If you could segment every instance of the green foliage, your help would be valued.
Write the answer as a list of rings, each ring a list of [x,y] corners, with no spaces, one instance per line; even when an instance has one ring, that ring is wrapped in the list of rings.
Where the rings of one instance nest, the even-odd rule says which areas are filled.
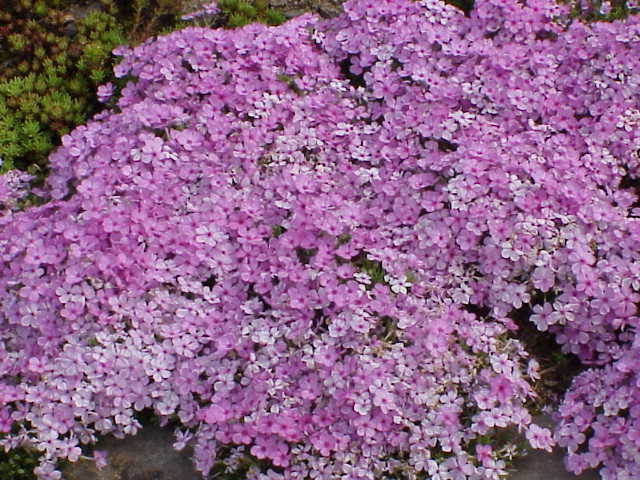
[[[84,122],[103,107],[96,99],[95,92],[99,85],[114,80],[112,69],[115,59],[111,54],[114,47],[121,44],[133,45],[151,36],[172,31],[187,25],[179,19],[185,11],[186,0],[99,0],[99,4],[90,0],[22,0],[11,3],[0,14],[0,82],[0,173],[16,167],[36,174],[41,181],[47,171],[46,158],[60,141],[60,137]],[[220,0],[219,5],[221,12],[216,20],[219,27],[234,28],[258,21],[272,26],[282,23],[285,19],[280,12],[270,9],[265,0],[246,2],[235,0]]]
[[[377,284],[385,284],[385,277],[386,273],[381,262],[369,259],[366,253],[361,251],[360,253],[351,259],[351,264],[359,271],[368,275],[372,283],[368,287],[369,289]]]
[[[273,227],[272,225],[272,236],[275,238],[277,238],[285,232],[285,230],[282,226],[278,225],[274,225]]]
[[[570,19],[577,19],[588,22],[601,21],[609,22],[623,19],[632,14],[640,14],[640,8],[636,7],[630,7],[626,0],[614,0],[607,2],[600,0],[592,0],[585,2],[581,2],[577,0],[558,0],[558,3],[569,5],[570,9]],[[603,13],[602,5],[609,6],[609,10]]]
[[[447,4],[451,5],[463,11],[468,16],[470,12],[473,8],[474,2],[474,0],[444,0]]]
[[[135,44],[160,33],[166,33],[177,29],[185,25],[179,20],[185,10],[188,0],[113,0],[118,10],[118,17],[124,26],[127,36],[128,43]]]
[[[302,95],[303,91],[299,88],[295,82],[295,81],[294,77],[282,74],[277,74],[276,77],[278,80],[284,83],[288,86],[288,88],[294,92],[298,95]]]
[[[2,163],[0,171],[17,168],[35,173],[42,177],[46,172],[46,158],[62,136],[77,125],[84,122],[101,107],[94,96],[97,86],[110,76],[114,60],[110,51],[117,45],[125,42],[125,37],[114,14],[110,0],[104,0],[100,8],[87,2],[68,0],[22,0],[9,3],[0,14],[0,64],[4,65],[0,73],[0,156]]]
[[[284,15],[277,10],[268,7],[268,3],[264,0],[254,0],[250,2],[246,2],[238,0],[220,0],[217,4],[222,19],[219,26],[226,28],[234,28],[241,27],[248,24],[257,22],[272,26],[282,24],[286,19]]]
[[[6,453],[0,448],[0,478],[4,479],[19,480],[35,480],[36,476],[32,473],[34,469],[38,464],[39,453],[23,448],[19,448]]]

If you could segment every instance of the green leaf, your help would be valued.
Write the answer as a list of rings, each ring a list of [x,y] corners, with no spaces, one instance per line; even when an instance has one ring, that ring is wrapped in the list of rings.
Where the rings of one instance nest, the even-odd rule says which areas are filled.
[[[40,128],[39,123],[33,120],[26,120],[22,127],[22,131],[23,135],[29,138],[32,138],[40,134]]]
[[[12,159],[8,158],[3,158],[3,160],[0,166],[0,174],[3,174],[14,168],[14,165]],[[1,144],[0,147],[0,152],[2,151],[1,148]]]
[[[32,147],[33,151],[44,154],[50,151],[54,147],[47,135],[41,134],[33,139],[32,143]]]
[[[94,84],[98,84],[103,83],[103,82],[105,78],[105,72],[102,70],[93,70],[90,74],[89,76],[92,81]]]
[[[241,2],[238,6],[238,13],[243,16],[246,17],[247,20],[251,19],[255,19],[257,16],[257,11],[255,7],[247,3],[243,2]]]
[[[228,11],[237,10],[239,2],[238,0],[220,0],[217,5],[223,11]]]
[[[23,50],[27,44],[27,40],[24,36],[20,34],[14,33],[15,34],[10,34],[7,38],[8,43],[9,47],[12,51],[19,52]]]
[[[21,96],[24,90],[24,77],[14,77],[0,86],[0,91],[9,97],[17,97]]]
[[[229,28],[238,28],[244,26],[248,23],[248,19],[247,19],[243,16],[237,13],[233,13],[229,18],[227,23]]]
[[[286,18],[280,11],[270,9],[266,11],[265,16],[266,23],[269,25],[274,26],[280,25],[286,21]]]

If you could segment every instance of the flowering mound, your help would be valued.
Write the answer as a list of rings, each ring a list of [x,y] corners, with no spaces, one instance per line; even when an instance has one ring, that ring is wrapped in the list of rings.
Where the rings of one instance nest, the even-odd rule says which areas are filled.
[[[62,457],[75,461],[98,434],[128,435],[141,427],[135,413],[149,408],[166,421],[178,420],[177,449],[191,442],[199,471],[238,471],[253,479],[370,478],[499,479],[513,450],[500,432],[511,426],[524,431],[533,448],[551,449],[551,432],[532,424],[527,408],[538,375],[535,362],[515,338],[511,312],[531,303],[536,328],[553,332],[560,344],[593,368],[576,379],[559,411],[558,443],[569,447],[568,466],[575,471],[600,466],[603,478],[633,478],[640,475],[637,291],[640,287],[640,226],[630,185],[637,179],[640,143],[640,24],[637,20],[588,26],[563,21],[565,12],[550,1],[478,0],[469,17],[434,0],[415,1],[349,1],[342,16],[324,23],[307,14],[275,29],[254,24],[236,32],[189,28],[125,51],[115,74],[132,77],[114,110],[73,131],[50,158],[49,203],[0,217],[1,427],[7,449],[26,441],[44,453],[38,476],[58,479],[53,463]]]

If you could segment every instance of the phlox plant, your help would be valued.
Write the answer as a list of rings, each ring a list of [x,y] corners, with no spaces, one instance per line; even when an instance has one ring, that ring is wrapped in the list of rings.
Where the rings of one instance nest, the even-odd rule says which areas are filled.
[[[77,460],[99,435],[131,436],[141,427],[135,413],[151,409],[165,422],[178,422],[175,448],[191,445],[200,472],[238,472],[256,479],[503,479],[514,449],[504,431],[521,430],[533,448],[551,449],[555,441],[568,448],[567,467],[576,472],[594,466],[606,480],[640,477],[638,290],[640,286],[640,232],[636,191],[640,144],[640,23],[637,19],[586,25],[571,19],[567,8],[546,0],[477,0],[468,15],[435,0],[352,0],[338,18],[324,21],[307,14],[274,28],[256,24],[234,31],[192,27],[121,50],[115,76],[130,79],[113,108],[71,132],[50,159],[51,174],[39,195],[47,202],[21,211],[9,206],[0,219],[0,425],[7,450],[26,444],[43,453],[36,473],[43,479],[57,479],[56,460]],[[530,411],[539,369],[520,341],[510,313],[529,304],[536,328],[555,334],[564,351],[576,355],[588,369],[575,379],[559,409],[556,433],[533,424]]]
[[[13,169],[2,175],[0,175],[0,203],[3,213],[7,210],[13,210],[18,208],[19,201],[28,194],[29,187],[29,183],[33,178],[33,176],[19,170]]]

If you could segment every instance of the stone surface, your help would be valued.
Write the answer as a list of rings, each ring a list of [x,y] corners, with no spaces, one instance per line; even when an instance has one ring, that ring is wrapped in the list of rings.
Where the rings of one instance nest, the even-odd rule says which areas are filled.
[[[345,0],[271,0],[269,3],[272,8],[280,9],[286,16],[290,18],[304,12],[313,12],[319,14],[321,17],[326,18],[338,15],[341,10],[341,5]]]
[[[551,453],[542,450],[528,449],[528,453],[514,462],[513,470],[507,480],[599,480],[599,476],[596,471],[591,470],[577,476],[567,471],[564,466],[564,453],[561,449],[557,448]],[[547,415],[540,415],[533,418],[534,423],[544,427],[553,429],[554,424],[551,418]],[[525,441],[521,436],[520,440]]]
[[[201,475],[196,471],[190,458],[191,451],[186,450],[179,452],[173,449],[173,430],[168,428],[162,428],[155,426],[147,426],[136,435],[120,440],[113,438],[106,438],[98,443],[97,449],[106,451],[108,464],[104,469],[98,471],[93,462],[83,460],[69,465],[62,471],[64,480],[202,480]]]
[[[338,15],[341,11],[341,5],[346,0],[270,0],[268,3],[270,8],[276,9],[283,13],[287,19],[292,18],[306,12],[313,12],[324,18],[328,18]],[[190,13],[197,10],[203,6],[212,2],[209,0],[187,0],[184,4],[184,13]]]
[[[524,457],[515,462],[513,473],[509,475],[508,480],[599,480],[599,475],[593,470],[584,473],[579,476],[575,476],[564,468],[563,461],[564,453],[560,450],[556,449],[553,453],[537,450],[532,451]]]
[[[108,466],[98,471],[92,462],[82,460],[63,469],[63,480],[203,480],[192,464],[190,449],[178,452],[173,449],[173,429],[147,426],[135,436],[121,440],[110,438],[100,441],[97,448],[108,452]],[[599,480],[598,474],[592,470],[577,477],[566,471],[563,465],[563,454],[559,449],[551,453],[532,449],[529,454],[515,462],[507,480]],[[548,417],[536,418],[536,423],[548,426]]]

